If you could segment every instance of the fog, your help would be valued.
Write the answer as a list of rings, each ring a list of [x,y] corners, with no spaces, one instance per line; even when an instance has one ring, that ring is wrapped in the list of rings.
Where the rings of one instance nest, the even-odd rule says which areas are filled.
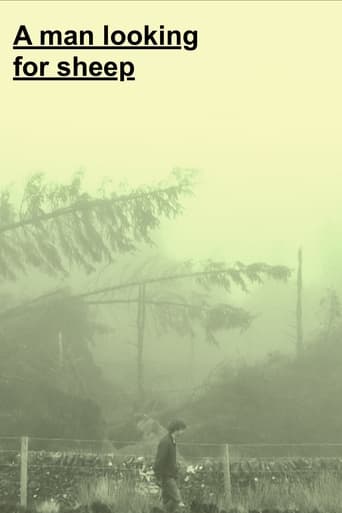
[[[191,354],[190,339],[171,334],[157,334],[152,325],[147,327],[145,360],[147,381],[157,389],[168,391],[199,384],[222,361],[241,363],[259,361],[271,353],[295,354],[295,323],[297,250],[303,248],[303,319],[304,341],[309,343],[319,328],[320,301],[328,288],[341,292],[341,260],[342,120],[341,3],[251,2],[177,2],[149,3],[121,4],[108,2],[84,3],[81,11],[77,2],[39,4],[39,18],[29,1],[6,5],[6,25],[2,22],[0,45],[7,50],[0,80],[2,93],[0,166],[2,187],[13,185],[17,201],[28,175],[43,171],[50,181],[68,182],[73,173],[83,169],[88,190],[92,195],[105,177],[115,185],[125,182],[132,187],[166,181],[173,168],[198,170],[193,197],[184,200],[184,213],[175,220],[162,220],[160,229],[152,234],[157,246],[152,250],[143,245],[138,255],[129,259],[131,269],[152,257],[178,262],[188,259],[251,263],[259,262],[290,267],[294,272],[288,283],[268,281],[259,286],[253,286],[247,295],[235,286],[225,299],[228,303],[245,308],[258,315],[248,331],[220,333],[220,347],[209,346],[200,334],[196,339],[195,359]],[[18,7],[23,21],[34,32],[43,27],[68,29],[72,26],[97,30],[105,23],[134,27],[146,23],[198,29],[199,45],[196,51],[177,54],[132,52],[137,66],[137,80],[133,83],[15,83],[11,81],[13,53],[10,48],[18,26]],[[100,336],[92,350],[97,363],[110,380],[122,384],[126,376],[133,380],[135,365],[134,349],[128,344],[136,338],[136,312],[134,307],[115,318],[113,305],[93,308],[94,315],[111,326],[117,333]],[[3,284],[3,290],[14,294],[16,302],[68,284],[76,294],[88,290],[97,279],[75,269],[67,280],[49,278],[37,273]],[[98,281],[115,283],[126,263],[124,254]],[[189,383],[189,361],[194,367],[193,383]],[[31,51],[32,57],[41,58],[39,52]]]

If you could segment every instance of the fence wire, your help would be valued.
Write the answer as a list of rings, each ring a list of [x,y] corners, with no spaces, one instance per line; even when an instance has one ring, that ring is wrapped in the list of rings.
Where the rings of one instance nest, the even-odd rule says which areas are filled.
[[[136,483],[142,484],[153,493],[157,493],[152,466],[157,445],[157,441],[132,441],[128,442],[105,440],[56,439],[33,438],[28,439],[28,450],[26,456],[22,453],[22,438],[2,437],[0,441],[0,502],[9,499],[13,502],[22,502],[25,485],[29,503],[41,499],[49,499],[53,497],[66,502],[75,500],[75,491],[80,481],[84,482],[105,479],[113,481],[132,480]],[[182,477],[184,486],[206,486],[213,490],[215,486],[224,491],[227,487],[250,485],[264,478],[275,481],[297,479],[309,480],[323,472],[330,472],[342,478],[342,444],[235,444],[229,445],[209,443],[184,443],[178,443],[179,461],[183,472]],[[27,471],[27,483],[23,481],[23,463]],[[227,479],[232,480],[227,485]]]

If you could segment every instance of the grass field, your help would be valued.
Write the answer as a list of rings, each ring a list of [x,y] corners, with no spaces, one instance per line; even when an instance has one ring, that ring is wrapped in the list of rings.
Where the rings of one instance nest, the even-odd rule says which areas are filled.
[[[215,504],[219,510],[233,510],[238,513],[246,513],[250,511],[298,511],[302,513],[309,513],[316,511],[327,513],[342,513],[342,478],[323,472],[312,484],[306,485],[300,482],[285,482],[273,484],[268,481],[260,481],[253,487],[233,491],[231,504],[226,504],[223,498],[218,498]],[[82,485],[79,491],[79,503],[83,505],[89,505],[93,502],[97,501],[107,505],[115,512],[126,513],[149,513],[153,507],[158,505],[158,497],[150,497],[141,490],[136,490],[133,484],[126,482],[117,485],[105,478],[88,485]],[[205,509],[204,505],[198,504],[196,509]],[[194,513],[203,513],[194,509]],[[188,504],[189,510],[192,504]],[[214,512],[217,508],[211,508]]]
[[[186,513],[218,513],[222,512],[243,513],[342,513],[342,476],[337,476],[330,473],[323,473],[310,484],[304,484],[300,482],[289,482],[285,481],[276,483],[260,480],[250,487],[233,490],[231,503],[227,503],[222,496],[215,501],[205,503],[189,499],[187,506]],[[161,506],[158,495],[151,496],[143,487],[136,487],[132,481],[123,481],[119,483],[106,477],[82,483],[77,491],[77,506],[73,509],[65,509],[54,501],[42,501],[33,508],[27,510],[27,513],[70,513],[74,511],[80,513],[151,513]],[[14,506],[0,505],[1,513],[10,513],[25,512],[25,510]]]

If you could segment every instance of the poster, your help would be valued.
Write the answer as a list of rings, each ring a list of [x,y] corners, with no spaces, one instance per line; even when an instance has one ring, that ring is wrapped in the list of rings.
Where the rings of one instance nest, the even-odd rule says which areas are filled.
[[[95,440],[119,451],[129,439],[137,444],[134,455],[153,455],[140,445],[156,439],[172,417],[186,419],[187,429],[184,453],[187,459],[208,456],[221,459],[223,446],[230,443],[233,457],[267,457],[267,449],[234,450],[240,444],[277,444],[274,456],[339,456],[337,445],[330,453],[324,443],[341,443],[339,401],[342,384],[339,374],[341,322],[341,175],[342,3],[325,1],[25,1],[0,1],[1,94],[0,311],[3,354],[0,374],[3,390],[0,437],[15,436],[13,448],[3,441],[3,450],[17,450],[26,435],[30,449],[64,451],[71,440]],[[37,494],[30,480],[22,503],[49,499],[49,485]],[[303,452],[300,443],[324,444]],[[288,442],[298,449],[279,449]],[[73,493],[68,489],[53,500]]]

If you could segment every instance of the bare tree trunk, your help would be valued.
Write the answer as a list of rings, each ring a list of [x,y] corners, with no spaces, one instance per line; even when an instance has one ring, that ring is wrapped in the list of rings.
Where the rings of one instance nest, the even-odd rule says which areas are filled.
[[[139,403],[142,404],[145,398],[144,381],[144,365],[143,358],[144,340],[145,318],[145,308],[146,286],[145,284],[139,285],[138,303],[137,326],[137,333],[138,337],[137,344],[137,375],[138,395]]]
[[[302,314],[302,249],[300,248],[298,252],[298,259],[297,282],[297,308],[296,312],[297,328],[297,357],[301,354],[303,350],[303,337]]]
[[[61,330],[58,334],[58,338],[59,354],[59,363],[60,369],[63,369],[64,365],[64,355],[63,340],[63,336]]]
[[[189,384],[192,389],[194,387],[195,375],[195,354],[194,339],[192,336],[190,341],[189,362],[189,366],[188,370]]]

